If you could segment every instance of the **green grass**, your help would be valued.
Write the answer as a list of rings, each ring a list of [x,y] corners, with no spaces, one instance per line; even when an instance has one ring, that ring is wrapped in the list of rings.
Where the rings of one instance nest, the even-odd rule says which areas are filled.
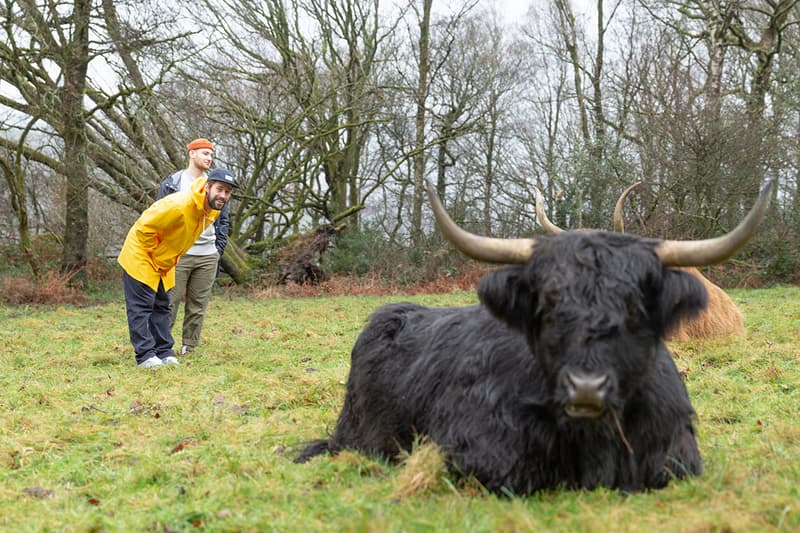
[[[341,405],[352,344],[371,311],[384,302],[407,299],[431,305],[460,305],[475,302],[473,293],[406,297],[352,297],[258,300],[217,294],[212,301],[200,349],[178,367],[144,370],[135,368],[121,297],[111,303],[81,308],[0,307],[0,529],[8,531],[270,531],[757,531],[800,530],[800,287],[770,289],[730,291],[744,313],[748,334],[744,337],[692,342],[673,346],[679,368],[687,372],[687,385],[698,415],[699,442],[706,466],[702,477],[670,484],[665,490],[628,495],[612,491],[549,491],[525,498],[499,498],[447,479],[411,496],[398,496],[397,482],[404,469],[354,454],[319,458],[304,466],[291,463],[293,449],[305,440],[324,436],[332,427]]]

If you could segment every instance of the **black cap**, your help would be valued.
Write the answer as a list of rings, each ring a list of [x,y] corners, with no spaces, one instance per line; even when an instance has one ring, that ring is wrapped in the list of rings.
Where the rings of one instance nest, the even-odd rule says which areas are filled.
[[[222,168],[214,168],[208,172],[207,177],[207,181],[217,181],[229,184],[230,185],[235,188],[239,187],[232,172],[226,169]]]

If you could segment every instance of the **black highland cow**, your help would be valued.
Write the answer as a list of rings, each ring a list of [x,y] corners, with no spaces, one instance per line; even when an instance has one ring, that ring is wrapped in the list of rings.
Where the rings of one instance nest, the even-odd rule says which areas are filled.
[[[692,421],[694,412],[676,366],[661,339],[681,318],[698,313],[706,304],[706,293],[698,279],[669,266],[703,265],[725,260],[752,236],[769,203],[769,185],[742,224],[725,236],[703,241],[663,241],[610,232],[568,232],[529,239],[495,240],[466,233],[451,221],[428,184],[428,191],[442,233],[467,255],[480,260],[514,265],[486,274],[477,289],[481,304],[464,308],[432,309],[409,303],[388,305],[376,311],[354,346],[344,405],[331,438],[309,443],[295,461],[304,462],[317,454],[352,449],[393,459],[401,449],[410,450],[416,435],[425,435],[442,448],[454,473],[473,476],[493,492],[525,493],[559,487],[591,489],[600,486],[632,491],[663,487],[672,479],[701,473],[701,462]]]

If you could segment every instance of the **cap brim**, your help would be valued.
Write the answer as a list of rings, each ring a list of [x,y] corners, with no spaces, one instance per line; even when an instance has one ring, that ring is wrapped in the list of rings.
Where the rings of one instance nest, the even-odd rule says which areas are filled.
[[[210,179],[210,178],[206,181],[213,182],[217,182],[226,184],[230,185],[234,188],[239,188],[239,186],[237,183],[233,183],[228,181],[216,179]]]

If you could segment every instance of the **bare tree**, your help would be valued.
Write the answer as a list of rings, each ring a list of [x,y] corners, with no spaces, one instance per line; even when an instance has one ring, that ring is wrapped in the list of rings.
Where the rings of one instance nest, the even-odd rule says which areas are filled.
[[[739,215],[735,208],[749,203],[764,175],[764,169],[775,156],[770,145],[762,142],[778,124],[766,116],[765,99],[770,90],[773,68],[787,30],[797,23],[796,1],[766,2],[712,2],[699,0],[641,2],[654,21],[661,23],[664,30],[653,42],[663,43],[660,57],[652,53],[642,81],[651,80],[640,94],[652,102],[639,109],[643,121],[653,125],[652,109],[669,110],[661,129],[671,132],[672,146],[680,147],[680,152],[660,160],[659,168],[673,167],[674,172],[662,182],[677,212],[696,214],[694,228],[696,233],[707,234],[727,229]],[[649,133],[641,127],[635,136],[644,139]],[[670,95],[674,97],[670,103],[664,100]]]
[[[168,143],[174,140],[168,127],[154,130],[144,118],[158,112],[158,106],[145,104],[137,97],[149,94],[171,64],[155,69],[154,81],[146,83],[139,71],[141,65],[132,59],[134,54],[143,63],[146,49],[160,49],[180,39],[180,35],[170,34],[163,15],[146,19],[155,27],[138,27],[117,17],[114,0],[89,0],[63,1],[7,0],[0,8],[6,39],[0,40],[0,79],[15,89],[15,93],[0,95],[0,107],[8,112],[0,145],[32,161],[43,163],[65,178],[66,188],[62,270],[75,274],[75,281],[84,284],[89,228],[89,189],[93,188],[122,203],[137,208],[145,207],[161,170],[168,167],[157,142],[152,149],[154,138]],[[119,79],[132,80],[130,85],[120,83],[111,93],[102,87],[109,84],[89,68],[92,63],[114,64],[118,57],[124,74]],[[20,128],[19,123],[37,124],[37,129]],[[140,3],[136,6],[140,15],[150,4]],[[108,69],[101,66],[101,74],[109,74]],[[135,15],[126,9],[128,19]]]
[[[0,99],[1,104],[48,123],[54,133],[63,141],[64,156],[59,166],[67,181],[66,210],[66,224],[62,265],[63,271],[75,274],[75,281],[85,283],[86,279],[83,270],[87,260],[88,214],[88,193],[89,183],[86,139],[84,134],[85,118],[82,101],[86,86],[88,64],[92,57],[89,47],[91,0],[77,0],[73,3],[54,2],[46,6],[39,6],[32,0],[7,1],[2,9],[7,38],[0,47],[0,78],[13,86],[21,97],[19,101],[5,96]],[[12,139],[5,139],[4,145],[8,149],[18,149]],[[54,80],[49,73],[51,64],[57,68],[59,75]],[[24,209],[19,214],[24,216]]]
[[[7,148],[0,147],[0,165],[11,195],[10,199],[12,210],[17,220],[17,230],[19,238],[19,248],[23,257],[28,264],[35,279],[40,281],[42,273],[40,264],[33,251],[29,220],[27,190],[25,185],[26,171],[26,161],[24,153],[25,138],[35,123],[35,119],[28,121],[28,127],[24,129],[19,142],[20,148],[13,152]]]
[[[415,92],[415,130],[413,168],[413,195],[411,226],[411,237],[413,249],[418,249],[421,243],[422,231],[422,207],[424,191],[424,181],[426,155],[425,151],[426,125],[426,103],[429,89],[430,63],[430,36],[432,0],[422,0],[422,11],[417,10],[416,4],[412,4],[419,20],[419,31],[417,49],[417,86]]]
[[[514,49],[516,43],[503,33],[497,14],[490,12],[478,12],[460,22],[458,30],[459,39],[455,42],[446,68],[447,76],[438,76],[449,81],[449,85],[458,90],[450,91],[455,97],[441,96],[442,100],[459,104],[446,109],[463,109],[458,116],[458,129],[452,131],[457,134],[450,143],[450,150],[462,163],[450,172],[459,176],[475,190],[475,212],[479,214],[478,230],[487,235],[502,231],[520,221],[517,216],[509,216],[510,212],[519,210],[512,206],[520,197],[511,197],[518,189],[519,169],[515,167],[513,154],[514,146],[511,130],[513,104],[524,90],[524,77],[520,77],[520,67],[526,64],[523,56]],[[511,230],[519,231],[523,225],[519,224]]]
[[[377,2],[373,0],[312,0],[308,2],[271,0],[264,2],[249,1],[241,2],[206,2],[206,7],[217,17],[225,46],[215,48],[218,57],[207,57],[196,80],[207,92],[226,103],[216,115],[219,120],[232,119],[235,125],[231,130],[240,141],[240,166],[249,170],[251,185],[241,197],[244,219],[239,222],[253,237],[264,236],[253,217],[261,216],[287,231],[294,229],[302,216],[310,214],[313,220],[340,221],[357,213],[363,207],[362,188],[367,179],[360,173],[363,151],[377,117],[376,58],[383,37],[377,16]]]
[[[610,10],[606,10],[605,0],[598,0],[595,4],[595,25],[593,49],[584,37],[582,29],[578,25],[571,4],[566,0],[556,0],[554,4],[557,23],[573,74],[575,96],[580,122],[580,129],[585,155],[578,167],[579,193],[587,195],[579,200],[580,205],[586,202],[586,223],[597,228],[609,217],[609,191],[613,186],[613,164],[608,153],[607,122],[604,95],[604,87],[606,83],[606,51],[608,30],[616,15],[621,4],[620,0],[610,1]]]

